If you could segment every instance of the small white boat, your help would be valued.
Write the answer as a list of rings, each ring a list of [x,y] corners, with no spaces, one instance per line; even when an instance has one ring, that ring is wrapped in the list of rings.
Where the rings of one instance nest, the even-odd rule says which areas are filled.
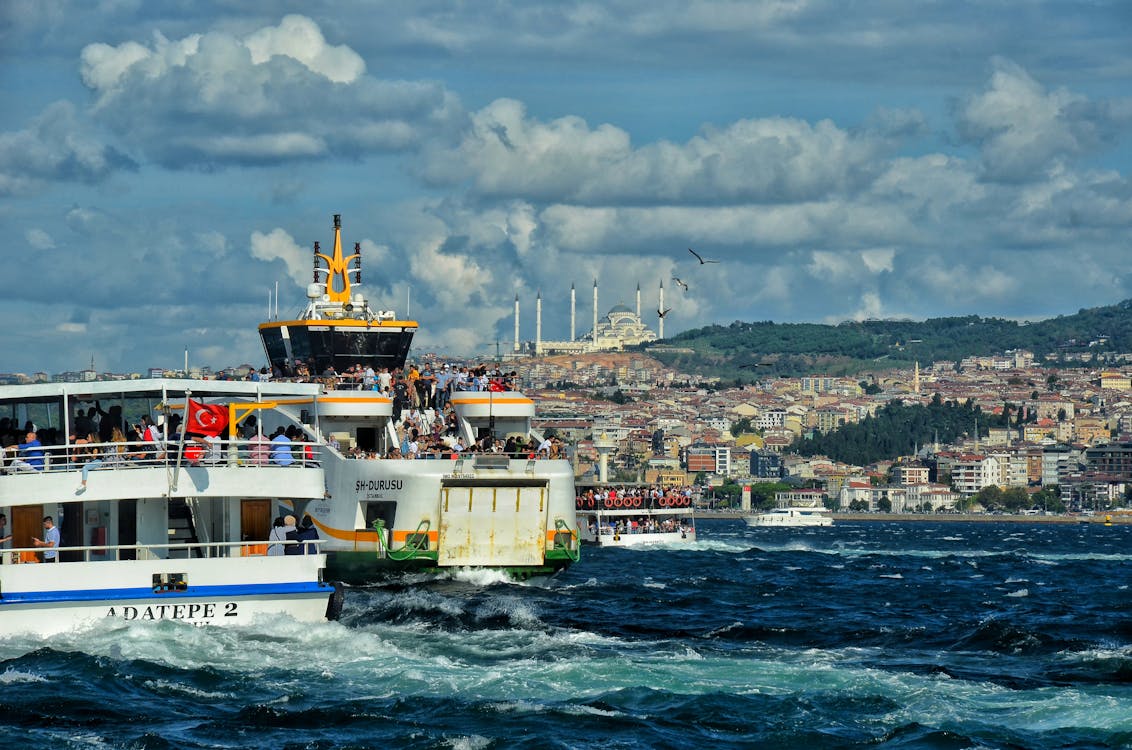
[[[620,488],[604,491],[600,486],[581,491],[576,500],[578,532],[582,542],[612,547],[632,547],[650,544],[675,544],[696,542],[696,531],[691,498],[681,492],[650,492],[647,487],[637,493]]]
[[[744,516],[744,519],[748,526],[755,527],[817,527],[832,526],[833,520],[830,511],[824,508],[808,506],[802,507],[792,506],[773,509],[767,512]]]

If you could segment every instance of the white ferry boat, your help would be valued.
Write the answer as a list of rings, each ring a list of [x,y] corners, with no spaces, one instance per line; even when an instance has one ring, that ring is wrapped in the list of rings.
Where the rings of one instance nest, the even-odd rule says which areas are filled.
[[[308,287],[306,307],[296,319],[263,323],[259,331],[272,369],[286,377],[306,370],[321,386],[307,400],[293,400],[279,407],[317,442],[326,491],[315,498],[281,499],[280,512],[312,516],[328,556],[328,579],[356,584],[371,582],[389,572],[407,569],[437,571],[471,568],[502,569],[516,577],[551,574],[577,561],[579,544],[574,513],[573,467],[569,461],[526,449],[532,439],[541,444],[543,436],[532,430],[534,402],[508,382],[493,382],[488,390],[445,390],[452,419],[444,425],[444,449],[422,447],[415,460],[398,455],[407,437],[404,416],[412,411],[391,392],[380,390],[381,371],[403,376],[416,321],[399,320],[393,311],[374,309],[360,289],[361,248],[346,258],[342,255],[340,217],[335,214],[333,253],[324,255],[314,243],[315,282]],[[500,451],[506,437],[522,437],[523,451]],[[433,424],[443,403],[415,410]],[[369,367],[380,377],[372,386],[362,374]]]
[[[181,380],[139,380],[135,381],[37,384],[0,387],[0,440],[4,445],[0,467],[0,509],[11,523],[0,531],[0,634],[33,633],[46,636],[102,620],[177,620],[198,625],[246,624],[258,617],[289,616],[302,622],[336,618],[342,603],[342,588],[323,579],[326,558],[314,542],[308,554],[267,554],[269,535],[278,497],[313,500],[325,494],[323,470],[317,466],[319,445],[300,445],[313,459],[289,465],[240,458],[250,456],[250,442],[233,441],[217,450],[211,442],[186,440],[170,442],[126,438],[144,418],[174,424],[190,403],[214,418],[264,413],[271,405],[265,398],[312,399],[317,386],[281,383],[269,394],[261,393],[256,384]]]
[[[576,500],[579,534],[583,542],[612,547],[632,547],[649,544],[675,544],[696,542],[696,534],[694,514],[691,497],[682,492],[644,486],[595,485],[587,488],[580,488]]]
[[[806,506],[791,506],[787,507],[775,508],[766,512],[743,516],[747,525],[753,527],[819,527],[830,526],[834,523],[829,510],[822,507]]]

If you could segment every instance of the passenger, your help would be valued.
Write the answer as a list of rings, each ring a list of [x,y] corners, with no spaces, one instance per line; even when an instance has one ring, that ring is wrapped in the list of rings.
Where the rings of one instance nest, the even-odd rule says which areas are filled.
[[[291,466],[294,462],[293,455],[291,449],[292,445],[290,439],[287,435],[284,427],[280,426],[274,432],[271,439],[271,459],[273,463],[282,466]]]
[[[284,554],[284,545],[281,543],[286,540],[286,532],[284,531],[285,521],[284,516],[277,516],[269,535],[269,542],[273,542],[268,547],[267,556],[279,556]]]
[[[99,425],[99,434],[100,442],[110,442],[113,428],[117,427],[125,432],[125,424],[122,413],[122,407],[119,405],[112,405],[108,413],[101,408],[100,401],[95,401],[95,411],[101,418]]]
[[[43,520],[43,524],[45,531],[43,539],[37,538],[33,538],[33,542],[34,546],[47,548],[43,554],[44,562],[58,562],[58,548],[60,544],[60,537],[59,530],[54,524],[52,516],[46,516]]]
[[[86,459],[82,465],[81,484],[76,490],[76,494],[81,494],[85,492],[87,488],[87,483],[90,471],[103,465],[102,450],[97,444],[97,436],[92,433],[88,435],[86,440],[87,446],[85,453]]]
[[[312,519],[309,515],[304,515],[301,524],[296,533],[296,539],[301,542],[309,542],[320,538]],[[318,550],[317,545],[311,544],[304,544],[299,547],[306,554],[316,554]]]
[[[271,447],[271,442],[258,430],[248,438],[249,449],[248,450],[248,455],[250,463],[254,465],[264,465],[268,463]]]
[[[19,456],[12,461],[10,467],[18,471],[43,471],[45,467],[44,450],[35,431],[27,431],[26,436],[26,441],[8,448],[9,451],[18,452]]]
[[[284,520],[284,525],[282,529],[285,539],[289,541],[298,541],[296,523],[296,518],[292,515],[287,515]],[[302,545],[296,544],[284,545],[284,555],[295,555],[302,554]]]

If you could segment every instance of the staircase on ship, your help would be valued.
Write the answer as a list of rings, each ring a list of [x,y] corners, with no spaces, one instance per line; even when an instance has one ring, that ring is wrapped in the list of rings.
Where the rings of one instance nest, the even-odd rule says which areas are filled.
[[[193,516],[191,509],[184,498],[170,498],[168,506],[169,544],[200,544],[196,534]],[[174,558],[203,557],[198,546],[186,549],[170,549],[170,557]]]

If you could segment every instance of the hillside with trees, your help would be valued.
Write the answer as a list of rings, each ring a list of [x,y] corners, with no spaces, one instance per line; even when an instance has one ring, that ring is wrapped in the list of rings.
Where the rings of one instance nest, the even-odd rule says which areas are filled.
[[[1004,404],[1001,413],[988,414],[971,402],[942,401],[938,393],[927,405],[907,404],[897,398],[884,405],[873,415],[830,431],[797,440],[792,446],[792,450],[804,456],[823,455],[842,462],[861,466],[914,453],[918,449],[932,443],[955,443],[963,436],[973,436],[977,428],[979,437],[987,437],[990,427],[1018,427],[1036,420],[1036,414],[1022,407],[1009,403]]]
[[[1089,353],[1086,364],[1117,352],[1132,352],[1132,299],[1114,305],[1081,310],[1075,314],[1038,321],[1019,321],[975,316],[936,318],[922,321],[892,320],[847,321],[836,325],[802,323],[736,322],[686,331],[648,348],[649,354],[678,370],[749,382],[771,375],[797,376],[806,374],[849,375],[870,370],[909,367],[915,362],[958,361],[969,356],[987,356],[1014,349],[1025,349],[1042,358],[1047,354]]]

